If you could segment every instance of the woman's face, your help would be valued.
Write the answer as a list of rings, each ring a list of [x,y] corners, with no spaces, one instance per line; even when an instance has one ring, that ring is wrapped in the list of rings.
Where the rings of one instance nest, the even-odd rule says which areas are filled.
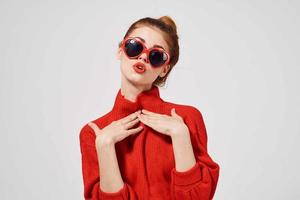
[[[117,59],[120,60],[120,65],[121,71],[122,81],[126,80],[136,85],[142,85],[147,86],[151,85],[156,79],[159,76],[163,77],[169,69],[170,65],[164,65],[157,68],[153,68],[150,63],[145,52],[135,59],[129,59],[125,54],[121,48],[119,48],[117,54]],[[168,46],[163,37],[159,29],[144,26],[136,29],[127,36],[132,37],[139,37],[145,40],[145,44],[147,48],[151,48],[155,45],[159,45],[163,47],[167,52],[170,55]],[[142,62],[145,66],[145,70],[143,73],[139,73],[134,70],[133,65],[138,62]]]

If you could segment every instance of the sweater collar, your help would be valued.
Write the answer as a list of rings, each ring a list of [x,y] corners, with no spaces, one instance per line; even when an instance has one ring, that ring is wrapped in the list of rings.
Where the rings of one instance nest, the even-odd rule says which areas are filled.
[[[158,86],[154,85],[152,85],[152,87],[148,90],[143,91],[138,94],[135,102],[132,101],[127,99],[123,96],[121,92],[121,88],[119,89],[117,93],[112,111],[120,113],[123,117],[134,112],[140,109],[154,110],[153,109],[151,109],[158,105],[163,101],[160,97],[160,94]]]

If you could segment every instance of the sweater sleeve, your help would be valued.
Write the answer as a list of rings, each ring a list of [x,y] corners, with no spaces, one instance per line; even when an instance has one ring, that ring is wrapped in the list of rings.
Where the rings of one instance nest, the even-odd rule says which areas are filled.
[[[101,190],[100,185],[99,169],[97,153],[95,145],[95,135],[92,130],[87,124],[81,129],[79,138],[80,140],[80,148],[81,154],[82,170],[84,189],[84,199],[87,200],[126,200],[131,199],[136,200],[136,193],[130,185],[125,182],[123,186],[119,191],[111,193],[105,192]]]
[[[211,159],[207,151],[207,136],[206,129],[201,112],[197,109],[194,109],[193,116],[193,122],[194,126],[189,126],[191,136],[191,140],[196,161],[196,164],[188,170],[183,172],[176,171],[176,168],[173,168],[171,172],[171,189],[172,199],[197,200],[210,200],[213,198],[216,188],[219,176],[219,165]]]

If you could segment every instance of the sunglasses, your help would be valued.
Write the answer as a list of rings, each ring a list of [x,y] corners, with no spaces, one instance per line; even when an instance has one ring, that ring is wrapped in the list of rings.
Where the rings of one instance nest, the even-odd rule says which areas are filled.
[[[126,55],[129,59],[135,59],[141,55],[142,53],[146,53],[148,60],[153,67],[159,67],[169,62],[170,58],[169,54],[161,48],[155,47],[150,48],[148,49],[145,45],[145,44],[140,38],[136,37],[127,37],[122,41],[121,46]]]

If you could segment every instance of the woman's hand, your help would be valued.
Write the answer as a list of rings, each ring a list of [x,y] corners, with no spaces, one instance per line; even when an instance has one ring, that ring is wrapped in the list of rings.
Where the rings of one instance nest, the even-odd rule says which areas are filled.
[[[176,136],[180,134],[184,134],[189,133],[189,130],[182,117],[178,115],[175,111],[175,108],[172,108],[171,112],[171,116],[168,115],[151,112],[147,110],[143,109],[141,114],[137,116],[142,122],[158,132],[162,133],[163,134],[171,136],[171,137]]]
[[[111,122],[111,123],[102,129],[99,128],[95,123],[91,122],[87,124],[93,129],[96,136],[95,144],[97,147],[99,143],[104,144],[102,143],[109,144],[114,144],[122,140],[130,135],[135,134],[141,131],[144,128],[141,126],[133,129],[129,129],[132,127],[137,123],[139,122],[139,118],[137,118],[138,114],[142,112],[139,110],[127,116],[116,121]]]

